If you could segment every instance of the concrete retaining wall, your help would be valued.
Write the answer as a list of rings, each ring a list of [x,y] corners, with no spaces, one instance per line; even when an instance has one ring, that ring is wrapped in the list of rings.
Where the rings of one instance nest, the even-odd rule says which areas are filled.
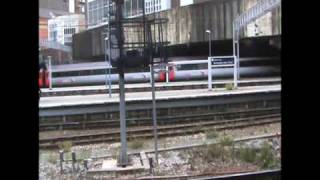
[[[167,24],[163,26],[164,40],[170,41],[170,45],[196,43],[208,41],[208,36],[205,31],[209,28],[212,32],[212,40],[224,40],[232,38],[232,25],[233,19],[243,12],[247,10],[255,4],[258,0],[213,0],[208,2],[175,8],[160,13],[160,16],[169,20]],[[82,59],[86,58],[99,57],[103,59],[104,49],[103,34],[102,36],[103,27],[99,27],[91,30],[74,35],[74,44],[73,54],[75,59]],[[281,34],[281,9],[279,8],[263,16],[254,22],[248,25],[242,32],[242,37],[248,37],[255,36],[255,22],[258,26],[258,32],[260,32],[259,36],[277,35]],[[132,42],[137,40],[140,36],[131,36],[125,35],[127,42]]]

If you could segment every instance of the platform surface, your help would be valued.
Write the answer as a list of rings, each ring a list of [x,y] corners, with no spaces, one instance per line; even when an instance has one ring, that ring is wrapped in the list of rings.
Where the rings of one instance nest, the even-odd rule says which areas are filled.
[[[202,89],[180,90],[156,91],[156,100],[166,100],[171,99],[190,98],[205,97],[218,96],[224,96],[240,94],[263,93],[273,92],[277,92],[281,91],[281,85],[269,85],[265,86],[256,86],[238,87],[238,89],[232,90],[226,90],[225,88],[221,88],[213,89],[212,91],[208,91],[208,89]],[[114,93],[110,99],[108,94],[83,95],[77,95],[49,97],[40,97],[39,107],[42,108],[58,107],[65,106],[88,105],[93,105],[109,103],[119,103],[119,93]],[[152,92],[128,92],[125,96],[126,102],[133,101],[152,101]]]
[[[65,87],[54,87],[50,90],[49,88],[44,88],[40,90],[44,93],[53,92],[66,92],[75,91],[96,90],[106,90],[110,87],[107,85],[101,85],[97,86],[85,86]],[[156,82],[155,85],[157,87],[165,87],[184,86],[199,85],[203,85],[207,84],[208,80],[201,80],[197,81],[189,81],[171,82],[165,83],[167,82]],[[267,78],[244,78],[240,80],[239,79],[239,83],[261,82],[263,82],[281,81],[281,78],[277,77],[271,77]],[[133,84],[125,84],[126,89],[127,88],[144,88],[151,87],[150,83],[137,83]],[[231,83],[234,81],[230,80],[217,80],[212,83],[213,84],[224,84]],[[119,89],[119,88],[118,84],[111,85],[111,89]]]

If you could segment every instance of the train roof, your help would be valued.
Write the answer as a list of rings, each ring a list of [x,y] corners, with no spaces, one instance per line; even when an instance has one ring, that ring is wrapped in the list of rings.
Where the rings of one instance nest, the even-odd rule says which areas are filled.
[[[102,62],[96,62],[84,63],[70,64],[58,65],[52,66],[52,72],[59,72],[76,71],[90,70],[105,69],[112,68],[112,66],[110,66],[108,62],[104,61]]]

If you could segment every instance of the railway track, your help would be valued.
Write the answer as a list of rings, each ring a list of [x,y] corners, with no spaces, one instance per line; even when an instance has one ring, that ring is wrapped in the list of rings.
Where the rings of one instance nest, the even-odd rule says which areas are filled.
[[[174,136],[191,134],[195,133],[204,132],[214,127],[218,131],[228,129],[242,128],[252,126],[267,124],[276,123],[281,121],[281,113],[272,113],[274,114],[262,115],[258,115],[249,117],[232,119],[230,120],[219,120],[206,122],[196,122],[177,125],[167,125],[158,127],[158,136],[161,137]],[[42,149],[57,148],[59,142],[67,141],[71,141],[73,145],[77,145],[94,143],[109,142],[115,142],[119,141],[120,137],[120,130],[111,130],[107,132],[93,133],[87,134],[45,138],[40,138],[39,143],[40,148]],[[137,128],[127,128],[127,139],[149,138],[153,137],[153,130],[152,126],[147,127]]]
[[[268,114],[273,113],[279,113],[281,108],[279,107],[269,107],[267,108],[260,108],[241,110],[235,110],[227,112],[201,113],[203,114],[190,114],[170,116],[161,116],[157,118],[158,125],[167,125],[181,123],[189,123],[196,122],[209,121],[223,119],[231,119],[251,116]],[[78,121],[65,122],[51,123],[41,123],[40,121],[39,127],[39,131],[46,131],[62,129],[67,130],[85,129],[108,128],[119,128],[119,120],[80,120]],[[144,126],[151,125],[152,120],[149,116],[148,118],[133,118],[127,119],[127,127]]]
[[[239,171],[216,173],[209,173],[194,175],[190,175],[162,176],[149,176],[137,178],[139,180],[155,180],[174,179],[178,179],[185,180],[189,179],[200,180],[207,180],[211,179],[216,180],[230,180],[251,179],[265,179],[269,178],[280,179],[281,175],[281,169],[272,169],[274,170],[254,171]]]

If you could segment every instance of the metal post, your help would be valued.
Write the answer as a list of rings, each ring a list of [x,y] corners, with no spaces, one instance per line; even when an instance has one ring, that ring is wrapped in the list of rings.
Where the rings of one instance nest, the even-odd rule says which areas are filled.
[[[154,74],[154,70],[153,61],[151,64],[151,76],[152,92],[152,103],[153,119],[153,125],[154,135],[154,139],[155,155],[156,163],[158,166],[158,145],[157,128],[157,121],[156,108],[155,91],[155,85]]]
[[[211,57],[208,57],[208,90],[211,91],[212,89],[212,72],[211,61]]]
[[[149,66],[150,70],[150,84],[152,84],[152,69],[151,65]]]
[[[169,68],[167,64],[166,66],[166,83],[170,82],[169,81]]]
[[[133,10],[132,12],[133,6],[132,8],[133,4],[132,0],[131,0],[130,9],[130,16],[133,16]]]
[[[236,36],[236,28],[235,30],[236,26],[235,22],[233,22],[233,55],[236,56],[236,48],[235,50],[236,38],[235,40]]]
[[[49,66],[48,64],[49,68],[48,66],[49,74],[49,88],[51,91],[52,87],[52,71],[51,60],[51,56],[48,56],[48,62]]]
[[[151,29],[151,25],[148,23],[146,27],[148,34],[147,33],[148,41],[148,48],[149,48],[151,52],[149,55],[150,69],[151,77],[152,95],[152,105],[153,125],[154,137],[154,141],[155,155],[156,163],[158,166],[158,143],[157,130],[156,105],[155,94],[155,90],[154,67],[154,61],[152,53],[152,38]],[[156,42],[156,38],[155,38],[155,42]],[[155,16],[154,17],[155,19]]]
[[[110,53],[109,56],[109,67],[108,71],[109,77],[109,98],[111,98],[112,90],[112,89],[111,85],[112,87],[111,82],[111,66]]]
[[[85,23],[86,21],[85,25],[85,29],[88,29],[89,16],[89,12],[88,9],[89,11],[88,4],[88,0],[85,0]]]
[[[234,59],[235,63],[234,61],[234,66],[236,78],[236,82],[234,83],[234,87],[237,88],[237,81],[240,77],[239,68],[239,28],[236,21],[234,21],[233,24],[233,51]]]
[[[126,119],[125,98],[125,89],[124,82],[125,84],[124,73],[124,55],[123,46],[124,42],[123,21],[123,12],[122,14],[123,5],[124,1],[112,1],[115,2],[116,8],[115,22],[115,26],[117,30],[114,35],[117,37],[117,43],[119,51],[118,67],[119,79],[119,87],[120,91],[119,93],[120,101],[119,105],[120,117],[120,136],[121,146],[120,153],[119,166],[126,167],[128,163],[127,153],[127,149],[126,128]]]
[[[209,45],[209,55],[211,58],[211,31],[210,30],[206,30],[206,33],[208,33]]]
[[[137,4],[136,9],[139,10],[139,0],[137,2]],[[140,11],[137,11],[137,15],[139,16],[140,15]]]
[[[87,170],[88,170],[88,160],[86,159],[82,162],[84,163],[83,166],[84,164],[84,169]]]
[[[127,155],[127,146],[126,133],[126,129],[125,104],[125,97],[124,76],[124,72],[123,68],[120,68],[119,71],[119,80],[120,98],[120,131],[121,145],[120,162],[120,166],[126,167],[124,166],[126,166],[128,162]]]
[[[109,37],[105,37],[104,39],[105,49],[104,47],[105,53],[105,60],[107,66],[107,51],[106,52],[107,48],[107,43],[106,42],[108,38]],[[108,80],[107,75],[107,70],[106,72],[106,79],[105,84],[107,87],[108,82],[107,84],[107,78]],[[107,68],[108,68],[109,67],[107,67]],[[110,93],[110,92],[109,91],[109,93]]]
[[[59,151],[60,163],[60,172],[62,175],[63,171],[63,164],[64,158],[64,154],[63,150],[61,150]]]
[[[236,44],[238,40],[237,37],[237,28],[235,22],[233,24],[233,48],[234,64],[234,86],[236,89],[238,85],[237,81],[238,83],[238,70],[239,72],[238,65],[238,59],[236,53]]]
[[[234,66],[233,64],[234,71],[234,75],[233,73],[234,79],[234,88],[237,88],[238,85],[237,80],[238,79],[237,74],[238,69],[237,66],[237,59],[235,55],[234,58]]]
[[[152,174],[153,174],[154,170],[153,172],[154,165],[153,164],[153,160],[150,156],[149,158],[149,167],[150,165],[149,173]]]
[[[211,33],[207,34],[209,35],[209,55],[211,58]]]
[[[76,156],[75,152],[72,151],[72,168],[74,173],[75,171],[75,166],[76,160]]]
[[[106,75],[106,87],[108,82],[109,87],[109,98],[111,98],[111,85],[110,66],[111,66],[110,61],[110,54],[108,57],[109,62],[109,66],[107,67],[108,71],[108,79]],[[106,42],[109,40],[107,36],[105,39],[105,59],[107,65],[107,50],[106,46],[107,48],[107,44]]]
[[[240,42],[239,37],[240,39],[239,35],[240,37],[239,32],[239,30],[237,30],[237,59],[236,57],[237,63],[237,78],[240,79],[240,72],[239,74],[240,68],[239,70],[240,66],[239,60],[240,56],[240,49],[239,51]]]
[[[111,86],[111,38],[110,33],[111,35],[110,31],[111,33],[110,22],[110,0],[108,0],[108,40],[109,38],[108,43],[108,49],[109,55],[108,53],[109,67],[108,71],[109,75],[109,97],[111,98],[112,91]]]
[[[211,91],[212,89],[212,74],[211,59],[211,55],[212,57],[211,50],[211,32],[210,30],[206,30],[206,33],[208,33],[209,45],[209,50],[208,65],[208,90]]]

